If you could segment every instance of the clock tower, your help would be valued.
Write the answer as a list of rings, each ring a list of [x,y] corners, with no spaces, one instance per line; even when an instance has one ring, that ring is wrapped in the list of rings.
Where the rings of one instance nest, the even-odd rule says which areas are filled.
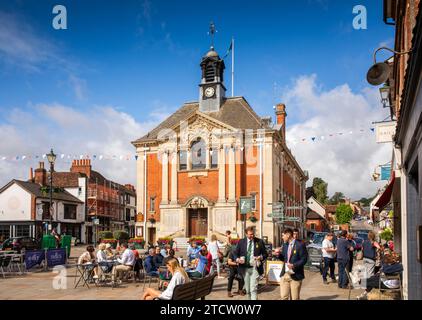
[[[225,67],[224,60],[221,59],[212,45],[210,49],[202,59],[200,65],[202,72],[201,82],[199,86],[199,110],[202,112],[215,112],[219,111],[225,97],[226,88],[223,83],[223,75]]]

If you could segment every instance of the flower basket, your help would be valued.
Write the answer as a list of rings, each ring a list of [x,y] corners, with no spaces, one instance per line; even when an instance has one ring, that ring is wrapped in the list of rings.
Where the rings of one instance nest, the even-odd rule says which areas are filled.
[[[249,218],[249,220],[253,223],[257,221],[257,218],[253,215],[252,214]]]
[[[157,244],[161,247],[164,247],[166,245],[170,245],[172,248],[173,244],[173,239],[170,237],[163,237],[165,238],[160,238],[157,240]]]
[[[205,237],[191,237],[188,242],[191,243],[194,241],[195,241],[198,246],[200,246],[204,244],[205,242]]]
[[[115,239],[102,239],[102,241],[100,242],[105,243],[110,243],[111,247],[114,249],[116,249],[117,244],[117,240]]]
[[[139,238],[133,238],[129,239],[129,243],[134,245],[136,249],[143,249],[145,245],[145,240],[141,237]]]

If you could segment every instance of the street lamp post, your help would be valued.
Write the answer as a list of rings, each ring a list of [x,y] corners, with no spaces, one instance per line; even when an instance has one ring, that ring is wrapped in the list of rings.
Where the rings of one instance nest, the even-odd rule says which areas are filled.
[[[53,185],[53,179],[54,163],[56,159],[56,155],[54,153],[52,148],[49,154],[47,154],[48,163],[49,161],[50,165],[50,207],[50,220],[51,230],[52,228],[52,220],[53,206],[52,201],[53,189],[52,191]]]

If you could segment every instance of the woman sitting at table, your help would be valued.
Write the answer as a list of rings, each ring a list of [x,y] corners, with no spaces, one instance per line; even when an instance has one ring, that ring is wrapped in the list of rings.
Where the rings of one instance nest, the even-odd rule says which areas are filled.
[[[91,245],[87,247],[87,251],[82,254],[79,258],[78,261],[78,265],[87,265],[87,270],[92,270],[93,267],[94,271],[94,279],[98,278],[97,271],[93,264],[95,263],[95,248]],[[89,267],[89,265],[92,265],[92,268]]]
[[[101,270],[105,273],[107,273],[111,271],[113,266],[112,261],[109,259],[108,259],[106,251],[106,245],[105,243],[101,243],[99,246],[99,250],[97,253],[97,261],[100,265],[101,263]]]
[[[177,285],[183,284],[188,282],[189,280],[188,276],[185,271],[180,265],[176,257],[168,260],[166,266],[172,275],[172,278],[170,282],[165,291],[161,293],[161,292],[155,289],[151,288],[147,288],[145,292],[142,297],[142,300],[152,300],[158,298],[158,299],[169,300],[172,298],[174,289]]]
[[[110,259],[114,258],[115,254],[113,253],[111,244],[109,243],[106,244],[105,252],[108,260],[109,259]]]

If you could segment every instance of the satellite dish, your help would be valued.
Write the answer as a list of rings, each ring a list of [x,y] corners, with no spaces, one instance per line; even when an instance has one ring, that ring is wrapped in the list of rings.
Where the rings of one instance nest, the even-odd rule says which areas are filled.
[[[367,81],[372,85],[379,85],[385,82],[386,82],[389,77],[390,73],[390,67],[387,63],[383,62],[381,63],[377,63],[375,64],[368,70],[367,75]]]

